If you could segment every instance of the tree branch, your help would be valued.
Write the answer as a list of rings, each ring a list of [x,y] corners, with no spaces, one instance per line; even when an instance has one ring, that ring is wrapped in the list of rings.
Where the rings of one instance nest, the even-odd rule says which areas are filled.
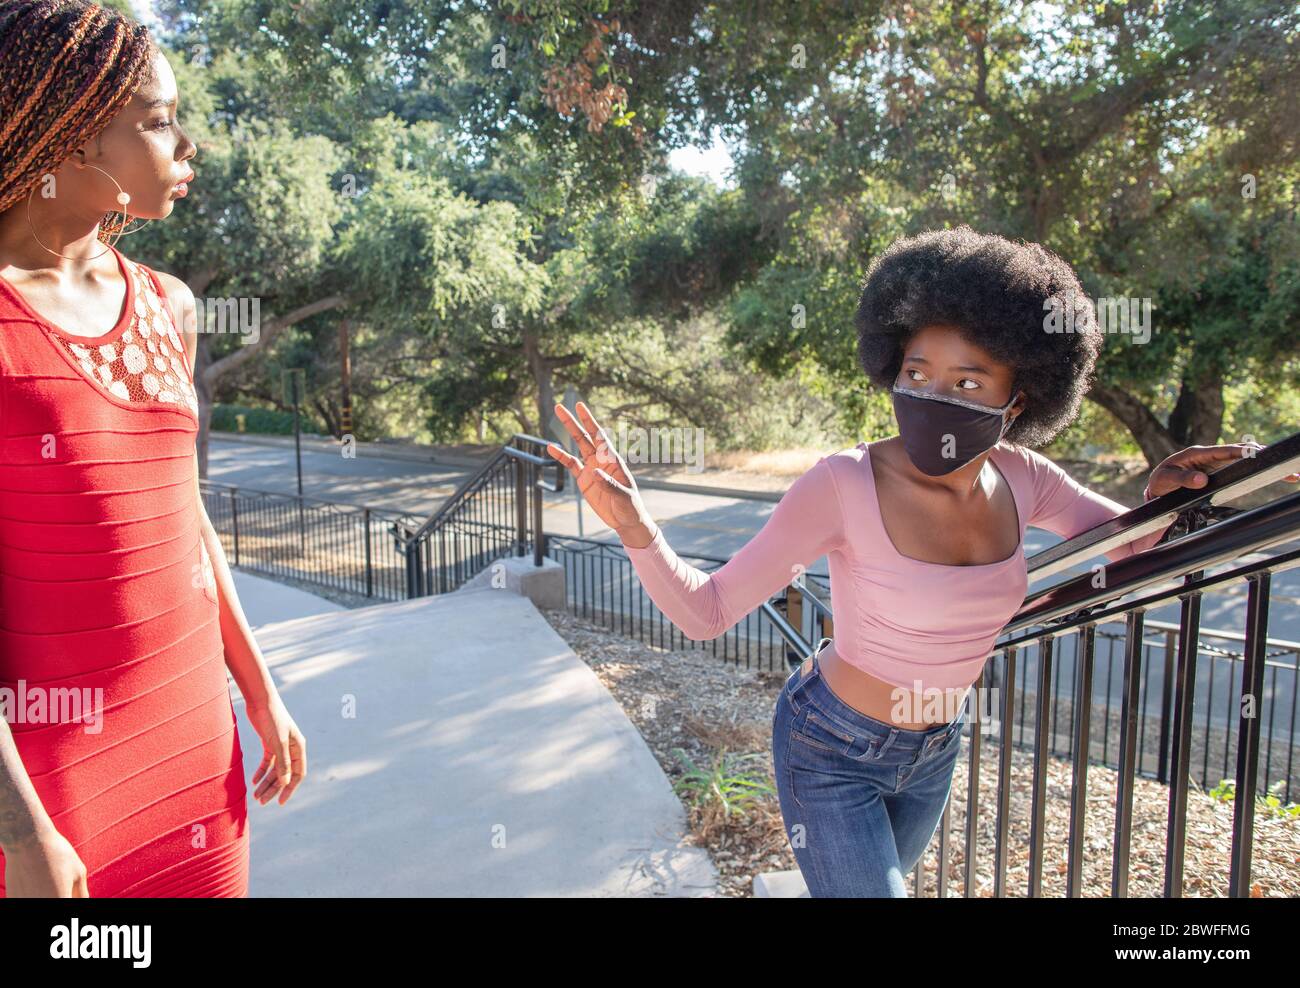
[[[210,364],[203,372],[204,383],[213,390],[219,378],[242,365],[267,346],[283,330],[318,314],[340,308],[348,304],[350,298],[345,295],[332,295],[300,307],[280,317],[274,317],[263,322],[259,330],[259,337],[256,343],[240,346],[232,352]]]

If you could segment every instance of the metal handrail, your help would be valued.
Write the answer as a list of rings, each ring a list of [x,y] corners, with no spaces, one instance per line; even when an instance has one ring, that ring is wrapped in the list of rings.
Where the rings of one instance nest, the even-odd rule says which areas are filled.
[[[564,476],[567,472],[559,462],[552,457],[532,454],[510,444],[517,443],[530,444],[545,449],[550,441],[524,433],[515,433],[484,465],[469,478],[420,526],[406,535],[407,542],[413,542],[427,535],[435,529],[476,491],[478,483],[487,477],[510,457],[541,467],[554,466],[558,472],[554,485],[538,478],[538,486],[555,493],[564,490]]]
[[[1066,615],[1093,608],[1148,586],[1231,561],[1244,554],[1294,539],[1300,528],[1300,491],[1284,498],[1236,515],[1167,543],[1105,565],[1100,587],[1094,573],[1083,573],[1041,591],[1030,592],[1021,607],[1003,629],[1004,634],[1030,626],[1046,624]],[[1265,560],[1253,566],[1277,568],[1275,560]]]
[[[1245,643],[1249,637],[1243,633],[1223,630],[1201,628],[1202,637],[1218,638],[1224,640]],[[1300,653],[1300,642],[1271,637],[1267,637],[1264,642],[1267,646],[1279,648],[1279,653]],[[1176,632],[1180,630],[1180,625],[1170,622],[1148,620],[1144,622],[1146,629],[1166,632],[1171,631]],[[1273,565],[1277,561],[1275,557],[1269,565]]]
[[[1003,634],[1034,628],[1019,637],[1005,640],[999,638],[994,647],[995,651],[1080,627],[1098,624],[1106,619],[1122,615],[1134,610],[1142,610],[1194,593],[1198,593],[1259,574],[1283,572],[1300,566],[1300,548],[1276,556],[1259,560],[1205,577],[1187,580],[1175,586],[1169,586],[1145,596],[1122,601],[1099,610],[1095,607],[1074,608],[1049,623],[1026,621],[1014,626],[1008,625]]]
[[[1206,487],[1198,489],[1181,488],[1151,500],[1094,528],[1036,554],[1027,560],[1031,580],[1053,575],[1109,550],[1170,526],[1182,515],[1220,507],[1300,470],[1300,433],[1296,433],[1210,475]]]
[[[1283,668],[1287,666],[1271,661],[1280,655],[1293,654],[1300,655],[1300,642],[1266,636],[1264,645],[1278,650],[1265,658],[1269,664]],[[1201,627],[1200,638],[1217,639],[1245,644],[1249,637],[1242,633],[1219,629]],[[1146,619],[1144,623],[1144,630],[1175,634],[1181,631],[1181,626],[1176,623]],[[1237,657],[1241,654],[1228,648],[1202,643],[1198,646],[1202,654]],[[1249,576],[1254,570],[1244,572],[1236,570],[1216,575],[1215,582],[1216,586]],[[1275,572],[1294,567],[1285,561],[1279,562],[1279,557],[1271,557],[1266,565]],[[1120,638],[1125,636],[1102,630],[1099,621],[1098,633],[1105,637]],[[1161,641],[1144,639],[1142,645],[1155,648]],[[1183,585],[1179,584],[1173,596],[1183,593]],[[1089,616],[1089,620],[1098,621],[1094,614]]]
[[[513,477],[513,536],[509,541],[515,555],[523,556],[531,541],[534,566],[543,567],[547,534],[543,530],[543,491],[560,492],[564,489],[565,466],[543,452],[550,441],[524,433],[516,433],[421,525],[396,532],[398,552],[406,558],[407,594],[412,597],[454,589],[463,576],[465,565],[484,566],[502,546],[498,538],[494,549],[486,550],[481,542],[470,554],[461,554],[457,547],[457,526],[464,526],[467,517],[485,509],[473,499],[508,476]],[[550,483],[544,475],[548,466],[556,469],[556,480]],[[509,530],[504,526],[494,526],[500,530]]]

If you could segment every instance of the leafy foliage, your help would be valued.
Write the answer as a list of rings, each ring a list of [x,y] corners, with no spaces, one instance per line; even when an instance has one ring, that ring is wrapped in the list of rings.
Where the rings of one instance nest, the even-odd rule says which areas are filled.
[[[1102,444],[1158,457],[1182,444],[1288,432],[1299,363],[1296,205],[1300,12],[1280,0],[972,4],[962,0],[726,4],[616,0],[429,0],[401,4],[331,0],[168,0],[158,5],[181,89],[181,115],[200,148],[192,194],[170,220],[139,235],[143,258],[183,276],[201,296],[257,296],[272,331],[255,358],[235,339],[204,340],[214,399],[272,401],[280,366],[305,366],[322,415],[337,418],[338,327],[345,319],[351,336],[356,429],[363,438],[392,433],[444,439],[546,429],[550,402],[567,387],[640,425],[708,423],[716,446],[788,437],[826,444],[892,429],[887,404],[868,389],[853,357],[852,307],[869,260],[902,234],[956,223],[1042,242],[1070,260],[1095,296],[1152,300],[1152,340],[1107,339],[1090,410],[1058,444],[1072,451]],[[736,163],[730,188],[671,173],[663,155],[713,129],[729,141]],[[756,421],[759,395],[783,421]]]

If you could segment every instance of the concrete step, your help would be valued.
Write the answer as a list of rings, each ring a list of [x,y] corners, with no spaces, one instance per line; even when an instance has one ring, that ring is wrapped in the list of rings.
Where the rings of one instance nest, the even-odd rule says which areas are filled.
[[[716,894],[716,874],[705,851],[684,845],[685,812],[649,748],[611,695],[526,598],[501,589],[479,588],[473,591],[309,616],[263,625],[256,634],[285,704],[307,739],[309,775],[287,805],[249,803],[252,848],[250,894],[260,896],[706,896]],[[239,730],[249,779],[262,758],[261,743],[241,714]]]
[[[810,894],[801,873],[798,869],[785,871],[765,873],[755,876],[753,883],[754,897],[790,898],[799,897],[809,898]]]

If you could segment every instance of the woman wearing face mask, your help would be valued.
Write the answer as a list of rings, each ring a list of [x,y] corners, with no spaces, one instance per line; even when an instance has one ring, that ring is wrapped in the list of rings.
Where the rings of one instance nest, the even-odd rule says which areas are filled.
[[[828,555],[835,632],[790,678],[778,699],[773,720],[773,764],[787,834],[812,896],[905,896],[903,879],[927,848],[946,804],[967,712],[965,701],[1000,630],[1024,600],[1028,583],[1022,536],[1030,524],[1069,538],[1124,512],[1126,508],[1081,486],[1031,447],[1045,444],[1077,416],[1102,341],[1076,276],[1065,262],[1036,244],[1018,244],[964,227],[899,240],[873,262],[862,289],[856,320],[861,364],[870,382],[890,390],[901,435],[828,454],[794,482],[758,533],[721,568],[709,574],[679,559],[643,506],[634,481],[587,408],[579,402],[580,425],[560,404],[555,409],[579,444],[580,461],[552,443],[547,449],[569,469],[599,517],[618,533],[650,597],[687,638],[715,639],[822,556]],[[1245,444],[1188,448],[1167,458],[1152,472],[1145,496],[1206,484],[1210,472],[1247,453]],[[1076,312],[1075,333],[1046,333],[1045,318],[1052,303]],[[1112,561],[1149,547],[1164,533],[1158,532],[1107,553]]]
[[[197,481],[194,298],[181,281],[130,260],[110,244],[128,219],[164,219],[188,190],[195,147],[177,121],[178,97],[173,71],[144,28],[115,11],[80,0],[0,1],[0,682],[13,706],[0,728],[0,896],[243,896],[248,888],[248,831],[243,763],[225,671],[231,669],[265,749],[253,798],[285,802],[305,775],[305,742],[277,693],[242,612],[221,547],[202,506]]]

